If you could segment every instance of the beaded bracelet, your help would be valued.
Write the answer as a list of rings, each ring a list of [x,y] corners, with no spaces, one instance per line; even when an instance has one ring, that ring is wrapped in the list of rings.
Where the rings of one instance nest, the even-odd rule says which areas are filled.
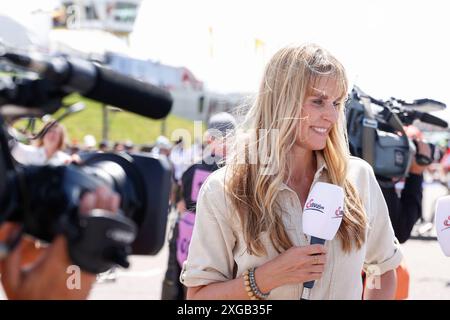
[[[267,299],[269,296],[270,292],[266,293],[261,292],[257,285],[256,286],[255,275],[255,268],[249,268],[251,269],[245,271],[244,274],[244,282],[245,288],[250,299],[255,300]]]

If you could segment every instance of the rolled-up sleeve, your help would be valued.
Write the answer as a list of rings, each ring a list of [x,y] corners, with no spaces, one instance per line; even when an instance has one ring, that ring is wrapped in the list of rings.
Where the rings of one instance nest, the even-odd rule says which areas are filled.
[[[368,175],[369,203],[368,209],[369,223],[369,227],[367,239],[367,248],[364,266],[364,271],[368,274],[376,274],[381,275],[390,270],[396,269],[400,264],[403,257],[399,243],[395,236],[386,203],[381,190],[371,168]]]
[[[215,282],[227,281],[233,279],[233,273],[234,263],[233,252],[236,242],[236,238],[233,232],[232,225],[230,221],[230,208],[226,203],[222,168],[212,174],[205,182],[201,188],[197,203],[196,216],[192,238],[190,243],[188,257],[183,266],[180,277],[180,281],[187,287],[192,287],[209,284]]]
[[[30,162],[37,157],[38,157],[37,148],[33,146],[23,144],[19,142],[16,142],[11,150],[11,153],[14,159],[21,164],[27,165],[32,163]]]

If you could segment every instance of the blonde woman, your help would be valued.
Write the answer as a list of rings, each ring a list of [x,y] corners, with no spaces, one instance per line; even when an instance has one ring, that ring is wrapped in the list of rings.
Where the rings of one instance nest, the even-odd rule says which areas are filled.
[[[242,162],[242,152],[236,152],[234,159],[209,177],[202,186],[197,205],[197,216],[187,260],[179,280],[188,287],[187,298],[192,299],[298,299],[302,296],[303,283],[316,279],[315,285],[311,292],[310,299],[362,299],[393,299],[396,287],[395,268],[400,264],[402,256],[393,232],[385,202],[371,167],[362,160],[349,156],[344,124],[344,104],[347,94],[347,79],[343,66],[327,51],[315,45],[304,45],[284,48],[277,52],[267,65],[256,100],[249,111],[243,125],[244,129],[253,129],[257,139],[236,140],[238,148],[245,146],[246,154]],[[345,215],[335,238],[324,245],[309,245],[309,237],[302,232],[302,210],[310,189],[318,181],[333,183],[345,189]],[[259,154],[263,148],[269,161],[249,161],[255,151]],[[366,272],[369,279],[363,293],[362,270]],[[277,139],[266,139],[272,131],[277,133]]]
[[[12,148],[11,152],[16,161],[25,165],[44,165],[48,164],[53,165],[63,165],[72,163],[72,159],[68,154],[63,151],[65,148],[67,137],[66,129],[61,123],[48,122],[43,129],[48,131],[38,140],[36,146],[23,144],[18,141]]]

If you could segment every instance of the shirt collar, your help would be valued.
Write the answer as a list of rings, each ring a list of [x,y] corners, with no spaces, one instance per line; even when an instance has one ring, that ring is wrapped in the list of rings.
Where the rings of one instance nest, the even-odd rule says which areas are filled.
[[[314,176],[313,184],[318,180],[322,173],[325,168],[325,170],[327,169],[327,165],[322,151],[315,151],[317,166],[316,172]],[[284,182],[279,186],[278,190],[280,191],[286,189],[290,189]]]
[[[315,154],[316,155],[317,167],[316,175],[321,173],[324,169],[327,169],[327,165],[322,151],[316,151]]]

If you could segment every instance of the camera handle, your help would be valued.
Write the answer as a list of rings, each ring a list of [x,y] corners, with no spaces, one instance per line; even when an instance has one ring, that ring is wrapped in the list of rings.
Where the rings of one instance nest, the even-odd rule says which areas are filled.
[[[362,137],[363,142],[362,145],[362,151],[363,157],[372,167],[375,162],[375,157],[373,145],[373,141],[375,141],[375,137],[377,126],[377,122],[372,112],[370,104],[371,103],[370,98],[365,96],[361,96],[360,100],[364,108],[363,130]]]
[[[431,157],[428,156],[424,154],[419,153],[419,149],[418,140],[417,142],[414,138],[412,141],[416,147],[417,153],[416,151],[415,157],[417,164],[422,166],[426,166],[430,165],[433,161],[432,154],[433,156],[433,151],[434,151],[431,144],[430,147]]]
[[[414,151],[412,147],[409,139],[404,129],[403,123],[400,119],[397,114],[393,113],[390,108],[390,107],[386,106],[387,110],[389,111],[387,119],[387,123],[395,129],[401,134],[400,137],[404,142],[406,146],[408,146],[409,153],[410,155]],[[407,166],[408,171],[412,163],[413,159],[413,158],[411,155]]]
[[[120,212],[116,214],[100,209],[94,209],[86,215],[80,215],[78,225],[71,223],[63,223],[63,233],[68,237],[68,250],[72,261],[84,271],[96,274],[101,273],[106,271],[115,265],[119,265],[125,268],[129,268],[128,256],[131,252],[131,245],[136,237],[137,229],[133,221],[126,217]]]

